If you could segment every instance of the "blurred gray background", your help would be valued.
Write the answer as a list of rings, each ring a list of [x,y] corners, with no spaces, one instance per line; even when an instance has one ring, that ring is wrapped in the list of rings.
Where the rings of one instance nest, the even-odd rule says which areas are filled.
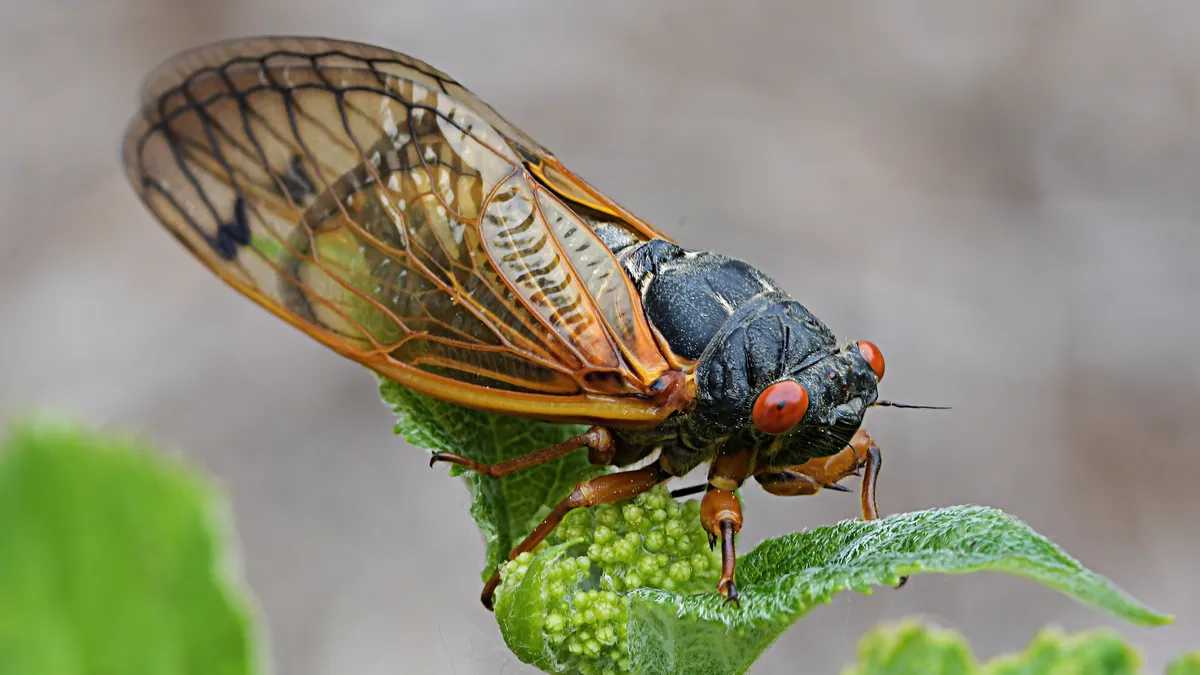
[[[278,671],[290,675],[533,672],[510,656],[477,599],[482,543],[467,514],[467,491],[390,433],[392,417],[377,399],[373,378],[242,299],[188,257],[137,203],[118,166],[118,144],[144,72],[178,49],[235,35],[296,32],[360,39],[412,53],[449,72],[609,194],[688,245],[716,249],[758,264],[843,335],[872,339],[888,358],[887,399],[954,406],[950,412],[875,410],[868,423],[886,453],[879,503],[890,512],[966,503],[993,505],[1014,513],[1147,603],[1179,616],[1176,626],[1151,630],[1124,627],[1030,582],[993,575],[916,578],[904,591],[841,596],[784,634],[754,672],[834,673],[851,658],[859,634],[879,621],[913,615],[965,631],[982,657],[1021,648],[1044,623],[1071,629],[1113,624],[1143,648],[1154,671],[1180,650],[1200,647],[1200,269],[1200,4],[1185,0],[829,3],[816,1],[488,2],[165,0],[0,2],[0,117],[3,121],[0,196],[0,419],[45,407],[72,411],[94,422],[139,430],[217,475],[232,497],[248,578],[266,615]],[[744,542],[855,516],[857,498],[836,494],[787,501],[749,488]]]

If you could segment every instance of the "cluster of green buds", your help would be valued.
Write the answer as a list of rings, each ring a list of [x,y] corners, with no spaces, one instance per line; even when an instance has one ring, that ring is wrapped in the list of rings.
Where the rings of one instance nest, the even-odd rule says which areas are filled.
[[[548,670],[596,675],[629,672],[628,622],[629,612],[627,593],[635,588],[652,588],[684,593],[713,592],[720,573],[720,554],[710,549],[707,536],[700,524],[699,501],[678,502],[661,486],[628,501],[572,511],[540,547],[505,564],[496,598],[497,620],[503,623],[510,648],[528,662],[549,665]]]

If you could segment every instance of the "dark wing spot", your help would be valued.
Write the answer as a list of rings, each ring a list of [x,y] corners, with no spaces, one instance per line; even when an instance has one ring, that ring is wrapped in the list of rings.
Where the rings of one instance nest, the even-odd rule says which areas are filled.
[[[238,247],[250,245],[251,239],[250,229],[246,214],[246,207],[245,200],[239,196],[234,205],[233,220],[219,225],[215,236],[211,243],[216,252],[223,258],[231,261],[236,259]]]

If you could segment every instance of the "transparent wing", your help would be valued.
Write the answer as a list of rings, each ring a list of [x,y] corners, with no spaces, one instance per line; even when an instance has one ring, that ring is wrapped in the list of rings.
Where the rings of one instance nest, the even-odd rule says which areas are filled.
[[[561,166],[553,156],[446,75],[413,58],[365,45],[316,39],[262,38],[220,44],[183,54],[159,69],[145,88],[142,114],[127,131],[124,152],[129,178],[153,213],[193,254],[236,289],[335,350],[411,388],[470,407],[549,419],[653,421],[670,414],[657,379],[670,368],[616,259],[576,212],[617,223],[642,239],[656,234]]]

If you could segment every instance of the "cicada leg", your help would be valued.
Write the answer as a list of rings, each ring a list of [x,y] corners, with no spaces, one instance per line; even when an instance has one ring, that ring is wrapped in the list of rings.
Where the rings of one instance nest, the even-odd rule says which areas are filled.
[[[710,546],[714,546],[719,539],[721,544],[722,560],[722,573],[717,586],[718,592],[726,596],[725,604],[739,604],[739,595],[734,581],[736,560],[735,537],[742,527],[743,519],[740,503],[732,491],[714,487],[710,485],[701,502],[701,524],[709,534]]]
[[[665,469],[656,463],[643,468],[604,475],[579,484],[571,494],[556,505],[546,517],[521,543],[512,550],[509,557],[513,559],[525,552],[530,551],[546,538],[561,522],[568,512],[574,509],[616,502],[631,498],[647,491],[671,477]],[[500,582],[500,573],[497,569],[486,583],[481,594],[481,600],[485,607],[492,610],[494,593]]]
[[[680,488],[670,491],[670,495],[674,498],[684,497],[705,492],[708,488],[708,484],[706,483],[689,486],[684,488]]]
[[[849,491],[837,483],[850,475],[862,474],[861,501],[862,519],[867,522],[880,518],[877,503],[877,484],[882,462],[880,450],[866,429],[859,429],[843,451],[829,457],[813,459],[803,464],[784,468],[765,468],[754,476],[766,492],[779,496],[795,496],[816,494],[822,488],[840,491]],[[902,577],[896,588],[902,587],[907,581],[907,577]]]
[[[850,491],[837,483],[850,475],[863,474],[861,502],[863,520],[875,520],[879,518],[876,500],[876,484],[881,463],[880,451],[868,432],[860,428],[841,452],[828,457],[813,459],[803,464],[787,467],[767,467],[756,473],[755,478],[768,493],[780,496],[797,496],[817,494],[822,488],[845,492]]]
[[[720,540],[722,555],[722,573],[716,589],[727,598],[725,604],[739,604],[739,594],[734,580],[736,560],[735,537],[743,526],[743,516],[740,503],[734,493],[743,484],[750,472],[754,457],[753,450],[743,448],[729,452],[722,451],[711,463],[708,478],[708,489],[701,501],[700,510],[701,525],[708,532],[710,547]]]
[[[611,462],[615,451],[612,435],[605,427],[595,426],[582,434],[550,447],[534,451],[496,464],[488,465],[457,454],[445,452],[434,453],[429,461],[431,467],[438,462],[445,462],[463,467],[478,473],[497,478],[506,476],[516,471],[544,464],[562,457],[583,447],[589,447],[588,459],[592,464],[605,465]]]

